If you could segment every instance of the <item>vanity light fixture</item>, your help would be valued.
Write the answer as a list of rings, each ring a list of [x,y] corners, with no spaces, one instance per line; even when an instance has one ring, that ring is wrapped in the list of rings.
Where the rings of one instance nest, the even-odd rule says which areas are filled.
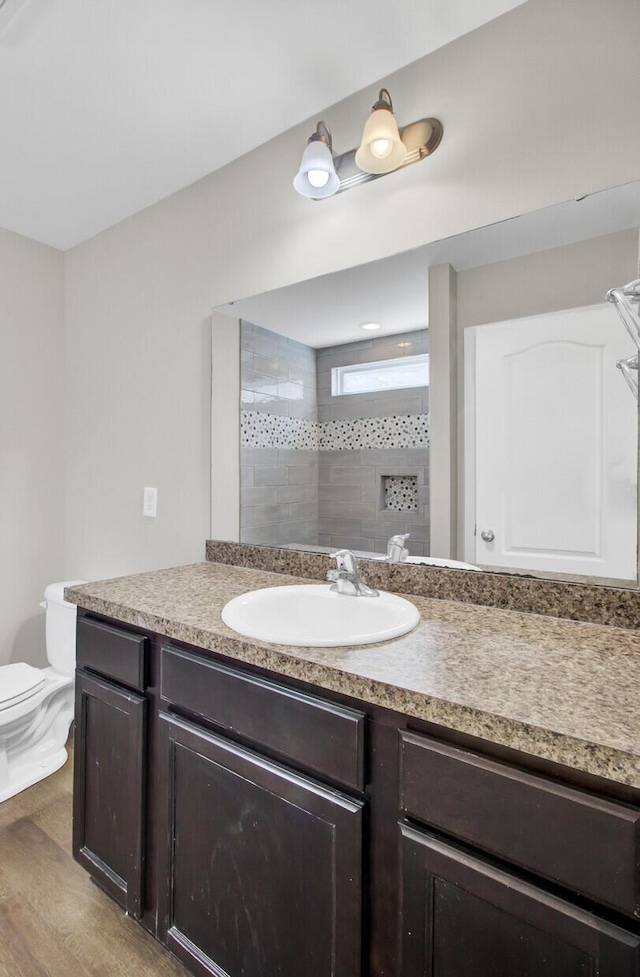
[[[332,151],[332,140],[330,130],[324,122],[320,121],[317,125],[316,131],[310,136],[302,158],[298,172],[293,181],[294,187],[299,194],[316,199],[321,199],[337,192],[340,186],[340,182],[335,169]]]
[[[330,130],[324,122],[319,122],[315,131],[310,137],[293,184],[297,192],[312,199],[323,199],[412,164],[432,154],[441,142],[443,131],[442,123],[434,118],[423,119],[398,129],[390,94],[384,87],[365,124],[360,146],[341,155],[334,156]]]
[[[360,145],[355,154],[356,165],[363,171],[370,174],[385,174],[398,168],[403,162],[408,151],[401,139],[394,113],[391,97],[387,89],[382,88],[369,116],[365,124]]]

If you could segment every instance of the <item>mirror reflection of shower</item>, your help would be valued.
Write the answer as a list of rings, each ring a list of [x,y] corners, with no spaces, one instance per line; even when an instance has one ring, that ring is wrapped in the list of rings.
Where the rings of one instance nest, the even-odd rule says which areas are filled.
[[[640,278],[624,286],[611,288],[606,296],[607,300],[615,304],[616,309],[625,327],[639,350],[640,350]],[[639,360],[638,353],[632,356],[618,360],[616,365],[621,371],[636,400],[638,400],[638,376]]]

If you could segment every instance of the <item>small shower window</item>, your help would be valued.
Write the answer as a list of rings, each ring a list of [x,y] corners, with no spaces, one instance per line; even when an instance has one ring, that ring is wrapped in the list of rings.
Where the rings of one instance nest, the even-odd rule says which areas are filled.
[[[332,395],[337,396],[381,392],[409,388],[429,386],[429,354],[421,354],[366,363],[361,363],[333,368],[331,372],[332,376]]]

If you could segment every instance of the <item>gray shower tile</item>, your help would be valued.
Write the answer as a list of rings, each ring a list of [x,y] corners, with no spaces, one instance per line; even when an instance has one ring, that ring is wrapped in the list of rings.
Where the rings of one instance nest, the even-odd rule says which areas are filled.
[[[265,448],[243,447],[240,452],[240,458],[241,466],[264,466],[275,467],[278,463],[278,449],[272,448]]]
[[[304,395],[302,384],[293,382],[286,380],[279,380],[277,384],[277,392],[279,397],[284,399],[296,401],[303,401]]]
[[[356,466],[342,465],[337,463],[321,465],[320,470],[320,480],[325,483],[329,483],[335,485],[360,486],[373,480],[375,475],[374,467],[370,466]]]
[[[259,467],[257,466],[253,469],[254,473],[254,484],[257,486],[282,486],[287,484],[288,478],[288,469],[280,467]]]
[[[242,525],[247,528],[251,528],[281,521],[287,521],[289,514],[287,505],[277,504],[270,505],[261,505],[247,508],[242,510]]]
[[[318,499],[322,502],[361,502],[361,486],[350,484],[345,485],[320,483],[317,491]]]
[[[264,375],[278,379],[286,379],[288,374],[288,366],[286,362],[277,356],[263,356],[258,354],[254,354],[254,371],[259,374]]]
[[[284,470],[288,471],[288,483],[292,485],[309,484],[313,485],[317,484],[318,478],[318,468],[317,463],[309,463],[303,466],[292,466]]]
[[[241,507],[244,508],[251,506],[261,506],[278,502],[278,490],[276,486],[254,486],[252,487],[243,487],[241,490]]]
[[[316,422],[317,416],[315,401],[311,403],[305,398],[299,401],[293,400],[287,401],[287,410],[288,416],[312,421]]]
[[[251,543],[261,545],[278,545],[278,529],[276,524],[271,526],[253,527],[248,527],[242,526],[240,534],[240,540],[244,543]]]
[[[288,544],[299,543],[310,545],[318,545],[318,540],[317,521],[313,520],[294,520],[287,523],[282,530],[282,536],[283,542]]]
[[[366,503],[335,500],[329,502],[323,503],[323,514],[329,518],[342,519],[367,520],[373,520],[376,515],[376,506],[372,503]]]
[[[259,373],[255,371],[245,370],[242,379],[242,384],[245,389],[252,390],[257,393],[267,394],[271,396],[278,396],[278,380],[274,377]]]
[[[315,484],[300,484],[286,485],[279,486],[277,490],[277,501],[281,503],[286,503],[309,502],[318,500],[318,491]]]
[[[297,502],[289,503],[289,518],[292,520],[309,520],[318,518],[318,502],[317,501]]]
[[[268,357],[276,357],[278,354],[278,335],[254,326],[248,329],[245,328],[244,322],[241,334],[241,346],[242,350]]]
[[[319,533],[327,533],[331,535],[337,534],[346,535],[356,532],[360,535],[360,525],[358,520],[334,518],[320,515],[318,521],[318,529]]]
[[[358,550],[368,552],[375,552],[374,543],[373,538],[347,534],[332,534],[330,537],[330,546],[336,549],[345,549]]]
[[[341,466],[357,466],[361,465],[363,454],[369,454],[369,452],[364,452],[360,449],[348,450],[343,450],[323,449],[319,451],[319,462],[322,469],[323,465],[339,464]]]
[[[242,488],[251,487],[256,483],[254,481],[256,469],[252,466],[245,466],[240,468],[240,483]]]

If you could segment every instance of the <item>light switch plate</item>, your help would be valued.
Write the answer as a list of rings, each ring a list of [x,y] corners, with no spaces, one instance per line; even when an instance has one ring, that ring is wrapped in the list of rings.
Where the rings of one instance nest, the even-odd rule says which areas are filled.
[[[157,488],[153,487],[145,487],[143,491],[143,516],[154,518],[157,516]]]

